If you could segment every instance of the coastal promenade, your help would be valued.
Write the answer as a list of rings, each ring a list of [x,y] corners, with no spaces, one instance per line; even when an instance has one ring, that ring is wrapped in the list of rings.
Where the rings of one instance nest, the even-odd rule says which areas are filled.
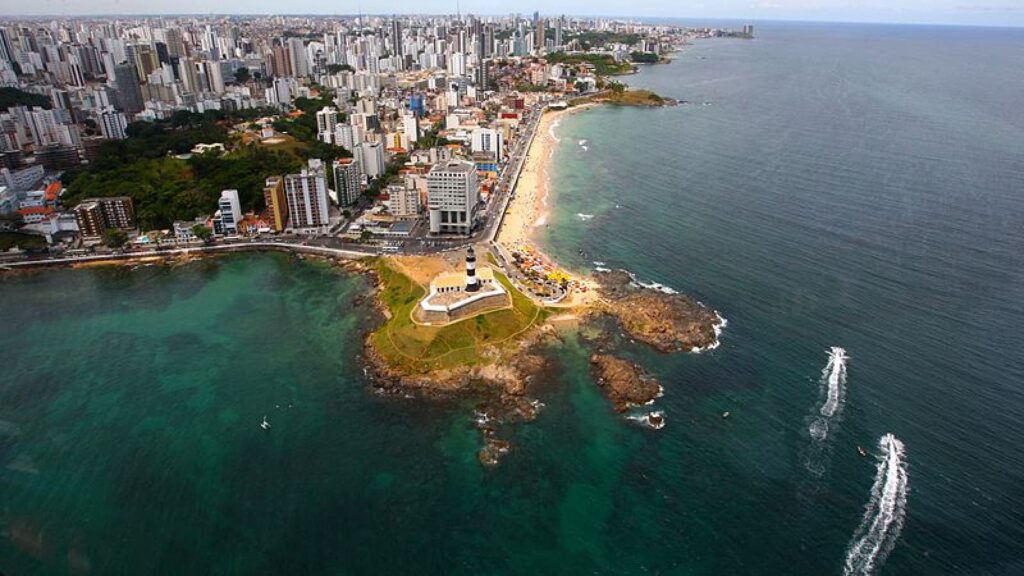
[[[278,251],[350,259],[370,257],[375,254],[342,249],[285,242],[240,242],[238,243],[134,252],[55,258],[16,261],[0,264],[0,269],[9,269],[54,266],[95,262],[144,259],[156,257],[181,256],[196,254],[225,253],[251,251]]]

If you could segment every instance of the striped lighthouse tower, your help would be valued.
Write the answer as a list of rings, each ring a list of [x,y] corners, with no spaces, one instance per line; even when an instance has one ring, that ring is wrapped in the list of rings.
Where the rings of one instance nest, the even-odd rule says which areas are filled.
[[[466,263],[466,272],[467,276],[465,292],[477,292],[480,288],[480,283],[475,273],[476,261],[475,253],[472,246],[467,250]]]

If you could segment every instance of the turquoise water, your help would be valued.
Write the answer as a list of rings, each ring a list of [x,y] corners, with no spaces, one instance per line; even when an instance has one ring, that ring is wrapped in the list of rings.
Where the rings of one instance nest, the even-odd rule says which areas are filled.
[[[0,571],[6,574],[381,574],[839,574],[870,497],[877,462],[856,453],[890,431],[904,443],[910,493],[897,508],[906,521],[877,570],[885,574],[1011,574],[1024,572],[1021,445],[1024,297],[1024,117],[1020,110],[1024,32],[946,28],[759,24],[758,40],[699,42],[667,66],[651,67],[629,81],[696,104],[661,110],[597,109],[562,121],[555,173],[557,208],[545,236],[545,248],[581,269],[598,260],[695,295],[730,320],[719,349],[706,354],[666,356],[624,343],[622,352],[652,368],[665,385],[665,429],[648,431],[614,414],[587,374],[587,342],[572,333],[548,351],[555,366],[535,392],[546,405],[536,422],[507,431],[516,448],[495,470],[483,470],[475,458],[480,439],[470,420],[471,404],[376,396],[363,381],[359,355],[367,318],[364,279],[280,255],[241,255],[167,268],[58,270],[0,279]],[[821,378],[830,346],[843,346],[850,355],[844,396],[822,442],[807,432],[827,397]]]

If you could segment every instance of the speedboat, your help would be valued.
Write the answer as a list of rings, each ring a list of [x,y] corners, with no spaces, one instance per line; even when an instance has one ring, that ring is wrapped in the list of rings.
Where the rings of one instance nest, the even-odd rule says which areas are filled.
[[[860,456],[864,457],[868,456],[868,453],[866,449],[861,446],[857,445],[857,450]]]
[[[267,420],[265,416],[264,415],[261,425],[260,425],[262,429],[266,430],[271,428],[270,424]]]

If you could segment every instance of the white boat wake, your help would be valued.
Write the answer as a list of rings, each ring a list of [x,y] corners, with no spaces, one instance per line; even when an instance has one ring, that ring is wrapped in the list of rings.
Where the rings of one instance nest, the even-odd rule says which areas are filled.
[[[849,358],[844,348],[839,347],[832,347],[829,352],[829,358],[821,376],[821,384],[824,400],[817,412],[816,416],[812,416],[808,429],[810,435],[815,441],[822,442],[827,439],[830,425],[834,420],[838,420],[845,404],[847,376],[847,362]]]
[[[829,353],[829,360],[822,374],[823,378],[827,383],[827,398],[820,410],[821,415],[827,418],[833,417],[842,406],[845,400],[845,393],[847,374],[846,365],[848,358],[844,349],[840,347],[832,347]]]
[[[909,480],[904,444],[891,433],[880,438],[878,446],[880,452],[876,475],[864,516],[848,548],[843,571],[846,576],[873,574],[885,560],[898,540],[905,521]]]
[[[849,357],[843,348],[835,346],[828,351],[828,361],[820,376],[820,403],[815,405],[807,419],[807,428],[811,441],[807,448],[805,463],[805,468],[818,478],[826,475],[830,468],[831,445],[827,441],[831,430],[841,419],[846,399],[847,373],[847,364]]]

